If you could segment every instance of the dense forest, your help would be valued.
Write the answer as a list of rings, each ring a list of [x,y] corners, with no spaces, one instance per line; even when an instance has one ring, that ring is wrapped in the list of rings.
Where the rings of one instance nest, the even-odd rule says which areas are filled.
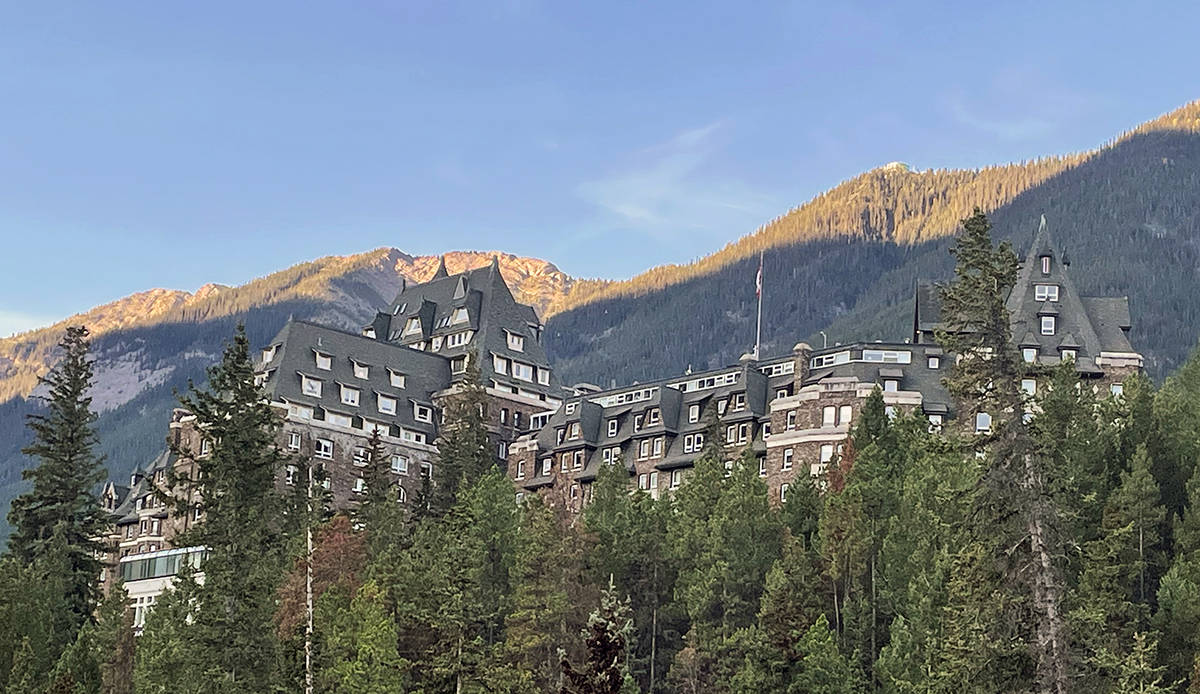
[[[763,324],[764,354],[784,354],[800,339],[820,346],[819,330],[825,329],[831,343],[856,339],[903,340],[911,335],[911,302],[916,281],[946,279],[951,267],[946,251],[955,221],[976,205],[990,212],[998,235],[1022,249],[1030,243],[1043,213],[1057,243],[1070,254],[1075,283],[1084,295],[1128,295],[1134,316],[1133,343],[1148,356],[1148,372],[1158,381],[1180,364],[1197,337],[1200,285],[1200,108],[1199,101],[1149,123],[1091,154],[971,172],[916,172],[894,167],[872,171],[836,188],[729,247],[693,265],[656,269],[625,283],[615,283],[575,307],[553,315],[547,323],[547,347],[565,383],[623,381],[669,376],[692,365],[728,365],[754,345],[754,279],[760,250],[765,252]],[[571,293],[588,292],[585,282],[577,282]]]
[[[156,606],[135,643],[119,585],[101,601],[82,532],[98,502],[81,491],[98,469],[80,342],[56,374],[52,413],[36,428],[34,490],[14,504],[15,540],[0,567],[0,687],[18,692],[285,692],[466,692],[632,694],[636,692],[850,694],[1065,692],[1187,694],[1200,684],[1200,350],[1157,389],[1149,379],[1133,378],[1118,397],[1078,387],[1071,366],[1028,367],[1012,347],[1003,295],[1016,277],[1016,257],[1007,245],[992,246],[985,217],[976,214],[953,250],[958,264],[942,295],[946,347],[961,355],[946,384],[967,406],[997,413],[984,435],[932,428],[919,413],[889,415],[878,389],[867,400],[843,452],[821,476],[793,486],[780,504],[770,500],[751,451],[730,457],[716,412],[710,410],[708,447],[678,492],[658,498],[630,488],[629,472],[620,464],[603,467],[581,516],[569,514],[555,491],[514,502],[516,490],[487,454],[480,388],[467,387],[450,403],[434,477],[410,503],[396,503],[380,441],[373,440],[364,499],[349,515],[328,513],[318,469],[275,448],[270,408],[257,397],[247,336],[239,330],[204,387],[182,397],[212,439],[198,477],[168,477],[164,499],[182,488],[210,499],[204,521],[181,540],[209,547],[203,583],[187,573]],[[272,480],[288,461],[311,483],[276,493]],[[65,524],[40,510],[55,503],[74,509]],[[1036,395],[1018,386],[1029,368],[1038,369]],[[305,587],[311,579],[315,601],[308,609]]]

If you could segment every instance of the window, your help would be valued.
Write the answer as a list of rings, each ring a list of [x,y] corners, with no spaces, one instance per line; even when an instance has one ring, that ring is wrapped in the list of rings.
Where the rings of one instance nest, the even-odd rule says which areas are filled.
[[[409,442],[421,444],[425,444],[427,440],[425,433],[411,431],[407,429],[401,429],[401,436],[402,440]]]
[[[525,464],[523,460],[518,460],[516,468],[516,479],[524,479],[525,475]]]
[[[544,476],[547,476],[551,474],[552,466],[552,459],[548,458],[542,460],[542,470],[541,474]]]
[[[776,392],[776,399],[781,399],[787,397],[788,393],[787,389],[778,389]]]
[[[507,424],[509,417],[509,410],[506,408],[501,408],[499,413],[500,423],[503,424]]]
[[[638,455],[639,459],[645,459],[649,457],[651,443],[649,439],[645,439],[639,442],[639,453]]]
[[[498,374],[508,374],[508,368],[509,360],[498,355],[493,355],[493,370]]]
[[[369,366],[365,364],[355,361],[353,361],[353,370],[355,378],[364,379],[369,378]]]
[[[584,451],[580,450],[576,450],[573,454],[572,468],[576,470],[581,469],[584,463]]]
[[[550,370],[544,367],[537,369],[537,379],[539,384],[545,385],[549,385],[550,381]]]
[[[991,429],[992,419],[989,413],[984,412],[976,413],[975,424],[975,431],[978,433],[989,433]]]
[[[1041,256],[1041,269],[1043,274],[1047,275],[1050,273],[1051,265],[1051,256]]]
[[[422,478],[430,478],[432,474],[432,467],[430,463],[425,462],[420,464],[420,470]]]
[[[897,415],[897,411],[895,407],[891,405],[885,406],[885,413],[889,420],[894,420]]]
[[[398,503],[407,503],[407,493],[406,489],[402,486],[397,485],[397,499]]]
[[[447,348],[455,348],[466,344],[470,341],[471,331],[468,330],[455,333],[446,336],[446,344]]]
[[[465,356],[456,357],[451,360],[451,372],[454,374],[460,374],[465,373],[467,366],[467,357]]]
[[[207,439],[203,439],[201,443],[199,455],[202,457],[210,454],[212,449],[212,442]]]
[[[432,423],[432,408],[414,402],[414,417],[416,421],[428,423]]]
[[[451,323],[457,323],[466,322],[468,319],[468,310],[464,307],[459,307],[454,310],[451,317]]]
[[[560,444],[563,442],[565,434],[565,429],[561,428],[556,430],[556,444]]]
[[[613,460],[613,455],[614,449],[610,448],[607,448],[602,451],[602,461],[605,463],[611,463]]]
[[[1021,379],[1021,390],[1025,392],[1029,396],[1033,396],[1036,394],[1037,384],[1035,379]]]
[[[931,433],[940,432],[944,423],[944,416],[941,414],[929,414],[928,419],[930,423],[929,430]]]
[[[780,503],[786,503],[789,489],[790,485],[787,483],[782,483],[780,489]]]
[[[737,412],[745,409],[746,401],[745,393],[738,393],[733,395],[732,402],[732,411]]]
[[[377,397],[377,407],[380,413],[395,415],[397,410],[397,399],[380,394]]]
[[[314,456],[318,458],[327,459],[332,459],[334,450],[334,445],[332,440],[317,438],[314,444]]]
[[[366,487],[365,480],[361,477],[356,477],[353,487],[353,492],[360,494],[366,492]]]
[[[263,349],[262,354],[262,360],[264,365],[270,362],[274,359],[277,350],[277,346],[272,346],[267,348]]]
[[[695,423],[699,421],[701,409],[699,404],[694,404],[689,406],[688,415],[688,419],[689,423]]]
[[[400,454],[393,454],[391,457],[391,471],[396,474],[400,474],[407,475],[409,467],[409,458]]]
[[[648,413],[648,425],[653,426],[657,424],[661,421],[661,416],[659,408],[651,408]]]
[[[315,397],[321,397],[322,393],[322,381],[301,374],[302,393],[305,395]]]
[[[434,337],[431,343],[431,351],[439,351],[442,347],[444,339],[442,336]]]
[[[1114,396],[1123,396],[1123,384],[1119,383],[1115,383],[1110,385],[1110,393]]]
[[[644,418],[644,414],[635,415],[634,422],[634,431],[637,432],[643,428]]]
[[[682,479],[682,470],[678,469],[675,469],[670,472],[670,489],[677,489],[681,485]]]
[[[404,335],[419,333],[421,329],[419,318],[413,317],[408,319],[404,331]]]
[[[832,461],[834,453],[834,448],[833,444],[823,444],[820,446],[819,461],[822,465],[826,465]]]
[[[618,432],[619,423],[617,419],[610,419],[607,423],[607,435],[611,438],[616,436]]]
[[[1072,349],[1063,349],[1061,352],[1061,361],[1065,362],[1070,361],[1074,361],[1077,356],[1076,350]]]
[[[1043,316],[1041,319],[1041,335],[1054,335],[1055,331],[1056,321],[1054,316]]]
[[[638,480],[638,485],[639,489],[644,490],[648,490],[650,487],[649,475],[644,473],[639,475]]]
[[[793,468],[794,451],[791,447],[783,450],[783,457],[781,466],[781,470],[787,471]]]
[[[929,356],[927,361],[927,365],[929,369],[935,370],[940,368],[940,358],[936,356]]]
[[[884,384],[884,392],[897,392],[899,383],[898,380],[892,379],[885,379]]]
[[[344,404],[355,406],[359,404],[360,391],[356,388],[340,385],[341,402]]]
[[[370,453],[365,447],[355,447],[352,452],[353,464],[360,466],[365,466],[370,460]]]
[[[350,416],[331,412],[327,412],[326,421],[330,424],[345,427],[351,427],[353,420]]]
[[[764,457],[759,459],[759,477],[766,477],[767,473],[767,465],[766,458]]]
[[[822,427],[831,427],[836,425],[836,414],[837,408],[833,406],[824,406],[822,412]]]
[[[663,453],[663,447],[664,441],[663,437],[658,437],[653,440],[653,457],[661,457]]]
[[[513,426],[516,428],[520,428],[521,424],[521,419],[522,419],[520,411],[514,411],[513,416]]]
[[[1059,299],[1059,285],[1039,284],[1035,286],[1035,299],[1040,302],[1047,301],[1057,302]]]
[[[850,405],[843,405],[839,407],[838,416],[838,423],[841,425],[848,425],[852,419],[853,411],[853,407]]]
[[[566,438],[569,440],[577,439],[581,437],[581,427],[579,422],[573,422],[568,425]]]
[[[403,373],[395,371],[389,369],[389,378],[391,386],[397,388],[404,388],[406,384],[406,377]]]
[[[299,450],[301,446],[301,434],[297,432],[288,432],[288,443],[287,445],[290,450]]]
[[[796,411],[791,411],[786,414],[786,430],[794,430],[796,427]]]
[[[534,377],[534,368],[530,365],[514,361],[512,364],[512,376],[518,379],[532,382]]]
[[[899,363],[904,364],[911,363],[911,353],[906,351],[868,349],[863,350],[863,360],[869,362]]]
[[[524,347],[524,337],[516,333],[508,332],[507,335],[507,342],[508,348],[518,352],[522,352]]]
[[[764,441],[770,437],[771,431],[770,426],[771,428],[770,422],[762,422],[761,429],[762,437]]]
[[[740,423],[737,428],[737,441],[739,444],[743,444],[747,442],[749,437],[749,423]]]
[[[316,368],[323,370],[331,370],[332,366],[332,356],[318,352],[315,352],[315,360]]]
[[[290,464],[286,466],[285,475],[285,483],[288,485],[295,485],[295,477],[298,470],[297,466]]]
[[[724,416],[728,403],[728,399],[722,399],[717,402],[718,415]]]
[[[1028,363],[1032,363],[1036,361],[1038,354],[1038,348],[1023,348],[1022,352],[1024,361]]]

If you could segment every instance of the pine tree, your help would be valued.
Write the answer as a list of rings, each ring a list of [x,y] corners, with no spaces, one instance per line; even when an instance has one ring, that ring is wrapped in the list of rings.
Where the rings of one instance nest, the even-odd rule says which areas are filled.
[[[98,558],[103,548],[98,539],[107,527],[107,518],[94,492],[105,476],[102,458],[95,453],[97,443],[90,394],[93,378],[93,364],[88,355],[90,341],[85,326],[69,327],[59,346],[64,354],[58,365],[39,382],[46,390],[47,414],[29,414],[28,425],[34,435],[35,442],[23,449],[24,454],[38,459],[38,464],[21,475],[32,483],[31,489],[13,500],[8,519],[13,528],[8,550],[28,564],[44,558],[53,537],[57,534],[65,541],[67,582],[65,587],[71,618],[77,628],[90,619],[99,598],[97,582],[102,567]]]
[[[1115,687],[1110,691],[1114,694],[1168,694],[1174,691],[1173,687],[1163,683],[1164,667],[1156,665],[1156,655],[1157,643],[1153,638],[1142,632],[1138,632],[1132,635],[1132,642],[1127,654],[1122,658],[1115,658],[1109,663],[1115,675]]]
[[[954,281],[940,288],[941,315],[945,329],[936,335],[940,343],[959,358],[947,383],[952,394],[992,417],[992,433],[979,442],[987,446],[988,465],[978,499],[982,505],[980,537],[996,538],[998,556],[1014,545],[1018,548],[1006,573],[1006,582],[1023,585],[1031,601],[1033,624],[1028,639],[1037,667],[1035,689],[1043,694],[1065,694],[1070,684],[1070,652],[1064,614],[1065,587],[1059,559],[1065,555],[1058,508],[1049,485],[1046,459],[1036,447],[1024,416],[1028,402],[1018,386],[1025,367],[1010,337],[1010,317],[1004,303],[1016,280],[1018,262],[1009,244],[992,245],[989,219],[978,210],[963,222],[963,232],[952,251],[957,262]]]
[[[123,586],[119,584],[111,587],[109,595],[101,604],[98,612],[95,642],[95,658],[99,665],[100,685],[99,694],[133,694],[133,672],[135,656],[135,639],[133,619],[133,612],[128,605],[128,596]]]
[[[454,506],[462,487],[472,485],[496,465],[489,438],[485,418],[487,403],[486,394],[482,385],[476,355],[469,355],[467,372],[452,394],[446,397],[439,433],[437,464],[434,469],[429,505],[435,516],[442,516]]]
[[[211,445],[208,455],[200,456],[194,451],[180,450],[180,454],[194,460],[199,473],[197,480],[168,476],[173,493],[183,487],[183,499],[196,492],[205,504],[205,522],[192,527],[179,542],[208,548],[203,568],[205,578],[194,613],[197,656],[207,667],[213,692],[259,692],[269,690],[275,681],[278,644],[274,621],[276,595],[285,560],[285,502],[275,490],[275,482],[288,458],[275,443],[280,421],[276,412],[259,394],[244,328],[239,325],[232,342],[226,346],[222,362],[209,370],[209,390],[192,389],[180,402],[196,418],[197,428]]]
[[[354,518],[357,525],[369,533],[381,530],[392,510],[397,506],[395,486],[395,481],[390,472],[390,462],[387,458],[387,450],[382,442],[380,428],[374,428],[368,441],[368,462],[361,474],[365,484],[365,492],[360,496],[358,505],[354,512]]]
[[[137,648],[134,655],[133,684],[137,694],[172,694],[185,691],[201,691],[210,673],[205,653],[200,650],[201,644],[191,622],[194,616],[200,590],[191,571],[185,569],[176,579],[173,585],[157,599],[154,609],[146,616],[140,641],[154,646]]]
[[[620,600],[611,584],[602,594],[600,608],[593,612],[583,633],[586,642],[587,658],[582,666],[575,666],[563,655],[561,659],[561,667],[566,681],[561,690],[562,694],[620,694],[634,688],[625,663],[629,633],[632,627],[628,600]]]
[[[395,625],[385,605],[383,593],[373,581],[367,581],[356,593],[348,611],[333,629],[329,629],[325,643],[330,655],[336,656],[323,679],[329,690],[349,694],[402,694],[410,690],[408,674],[412,664],[400,657],[397,651],[397,635]]]
[[[20,647],[14,656],[11,670],[7,680],[7,691],[16,692],[37,692],[39,679],[34,653],[29,637],[24,637],[21,642]]]
[[[790,694],[855,694],[864,691],[861,681],[850,661],[839,652],[826,617],[822,613],[799,641],[797,649],[802,655],[796,676],[790,682],[786,691]]]

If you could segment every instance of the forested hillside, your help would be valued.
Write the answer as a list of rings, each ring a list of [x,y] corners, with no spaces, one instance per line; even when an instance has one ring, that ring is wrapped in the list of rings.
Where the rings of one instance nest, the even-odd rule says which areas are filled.
[[[555,315],[548,321],[547,344],[562,376],[569,381],[624,381],[669,375],[685,367],[731,363],[753,346],[754,284],[758,250],[765,250],[764,355],[783,353],[802,338],[821,345],[817,331],[825,328],[831,342],[855,339],[904,339],[910,332],[912,292],[917,278],[946,278],[951,267],[945,239],[975,204],[991,212],[998,237],[1011,239],[1020,250],[1030,243],[1040,215],[1045,214],[1058,243],[1069,251],[1078,288],[1085,294],[1129,295],[1134,315],[1134,343],[1147,354],[1150,374],[1159,379],[1179,364],[1197,338],[1200,254],[1200,101],[1144,125],[1092,153],[969,172],[916,172],[893,166],[869,172],[836,188],[717,253],[692,265],[658,268],[627,282],[613,283],[596,292],[580,281],[565,300],[585,302]]]

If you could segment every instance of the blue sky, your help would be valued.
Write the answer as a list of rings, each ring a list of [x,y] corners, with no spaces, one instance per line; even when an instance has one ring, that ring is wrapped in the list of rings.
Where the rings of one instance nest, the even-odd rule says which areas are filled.
[[[548,259],[575,276],[626,277],[657,264],[699,258],[854,174],[898,159],[917,167],[972,167],[1094,147],[1127,128],[1200,96],[1194,34],[1200,5],[1057,3],[785,3],[441,1],[379,3],[211,2],[3,3],[0,13],[0,335],[41,324],[133,292],[159,286],[192,290],[207,282],[236,284],[314,257],[393,246],[415,254],[458,249],[501,250]]]

